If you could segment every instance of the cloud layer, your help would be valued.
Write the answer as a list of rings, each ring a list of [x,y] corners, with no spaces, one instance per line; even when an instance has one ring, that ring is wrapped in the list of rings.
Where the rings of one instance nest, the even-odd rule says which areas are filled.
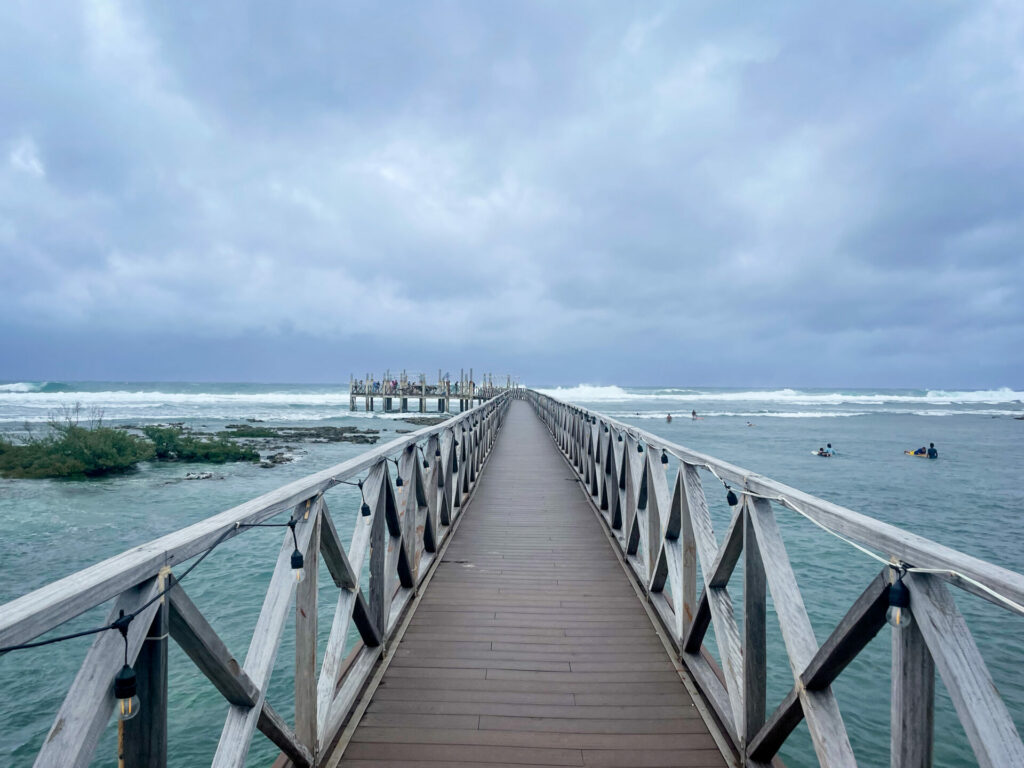
[[[1015,386],[1024,374],[1024,9],[1017,3],[732,7],[715,4],[425,3],[382,8],[376,3],[93,3],[11,3],[0,15],[0,104],[0,378],[118,377],[340,379],[378,361],[426,368],[478,363],[549,382],[593,380],[645,383]],[[234,368],[223,359],[242,347],[250,352]]]

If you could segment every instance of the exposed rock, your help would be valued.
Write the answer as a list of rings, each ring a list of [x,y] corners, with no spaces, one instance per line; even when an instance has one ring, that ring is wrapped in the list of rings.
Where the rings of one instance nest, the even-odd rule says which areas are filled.
[[[402,421],[418,426],[433,426],[448,420],[451,416],[442,415],[438,416],[422,416],[404,417]]]

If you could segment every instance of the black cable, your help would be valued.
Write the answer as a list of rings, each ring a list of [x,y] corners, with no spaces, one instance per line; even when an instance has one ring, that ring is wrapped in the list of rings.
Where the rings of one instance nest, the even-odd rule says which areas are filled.
[[[107,625],[47,639],[0,648],[0,656],[12,651],[34,648],[53,644],[114,629],[118,629],[126,637],[127,627],[134,618],[155,602],[164,596],[167,592],[191,573],[213,550],[227,539],[228,535],[242,528],[263,527],[291,527],[294,541],[295,535],[294,527],[297,520],[291,520],[286,523],[264,523],[248,524],[236,523],[233,527],[226,529],[202,555],[181,574],[144,604],[131,613],[125,614],[122,610],[119,618]]]

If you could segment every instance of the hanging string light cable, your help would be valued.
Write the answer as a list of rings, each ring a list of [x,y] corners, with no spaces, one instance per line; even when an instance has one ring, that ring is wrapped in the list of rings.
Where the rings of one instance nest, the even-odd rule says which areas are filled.
[[[361,503],[360,512],[363,517],[367,517],[371,515],[371,510],[365,498],[364,489],[364,481],[361,479],[356,482],[346,481],[340,481],[341,484],[349,485],[354,487],[358,487],[361,497]]]
[[[109,624],[45,639],[0,648],[0,655],[14,651],[40,647],[116,629],[121,632],[127,642],[127,632],[131,621],[153,604],[166,595],[169,590],[182,581],[197,567],[221,544],[230,536],[242,528],[267,527],[290,527],[297,547],[294,531],[294,527],[298,520],[294,519],[284,523],[242,523],[238,522],[222,531],[216,540],[184,571],[171,582],[139,607],[128,613],[121,611],[120,617]]]

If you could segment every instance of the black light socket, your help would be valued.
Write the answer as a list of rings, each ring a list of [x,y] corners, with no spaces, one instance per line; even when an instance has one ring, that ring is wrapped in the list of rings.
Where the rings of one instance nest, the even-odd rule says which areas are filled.
[[[910,598],[909,591],[905,584],[899,579],[889,586],[889,607],[906,608],[909,606]]]
[[[133,669],[126,664],[121,669],[116,675],[114,681],[114,690],[115,698],[120,699],[130,699],[137,694],[137,682],[136,675]]]

